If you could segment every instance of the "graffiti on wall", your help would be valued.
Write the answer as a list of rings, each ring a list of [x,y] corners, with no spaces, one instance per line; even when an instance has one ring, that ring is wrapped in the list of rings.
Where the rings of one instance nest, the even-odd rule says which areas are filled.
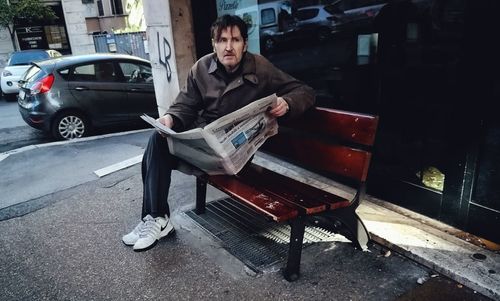
[[[157,32],[158,52],[158,59],[160,64],[165,67],[168,82],[170,82],[172,77],[172,70],[169,62],[172,54],[170,43],[168,41],[165,37],[162,37],[160,43],[160,34],[161,33]],[[162,48],[163,50],[163,55],[162,52]]]

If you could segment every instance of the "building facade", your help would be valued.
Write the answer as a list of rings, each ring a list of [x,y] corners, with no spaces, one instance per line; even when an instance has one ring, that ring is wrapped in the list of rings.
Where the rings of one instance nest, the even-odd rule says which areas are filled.
[[[158,75],[157,96],[162,111],[172,102],[192,61],[212,51],[208,28],[216,17],[224,13],[239,14],[249,25],[249,49],[262,54],[282,69],[312,86],[317,91],[317,105],[380,115],[380,126],[368,182],[368,193],[386,201],[402,206],[493,241],[500,243],[500,191],[500,124],[494,113],[493,103],[500,98],[500,78],[497,71],[500,66],[497,43],[490,43],[495,33],[494,15],[499,9],[499,2],[494,0],[293,0],[253,0],[161,1],[145,0],[145,12],[153,64]],[[160,11],[158,2],[164,3]]]
[[[20,50],[31,49],[54,49],[64,54],[80,54],[95,53],[93,34],[98,34],[131,31],[145,31],[146,28],[141,0],[44,0],[45,5],[50,6],[57,16],[56,20],[50,22],[24,23],[15,23],[15,43]],[[3,29],[0,33],[0,68],[4,65],[10,52],[14,50],[7,30]]]

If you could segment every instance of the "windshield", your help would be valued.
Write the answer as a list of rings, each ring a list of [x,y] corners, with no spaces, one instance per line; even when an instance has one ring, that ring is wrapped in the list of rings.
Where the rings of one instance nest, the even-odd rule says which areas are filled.
[[[12,54],[9,60],[8,65],[9,66],[24,65],[28,65],[35,61],[37,61],[45,59],[49,57],[48,53],[44,51],[39,51],[33,52],[29,51],[31,52],[17,52]]]

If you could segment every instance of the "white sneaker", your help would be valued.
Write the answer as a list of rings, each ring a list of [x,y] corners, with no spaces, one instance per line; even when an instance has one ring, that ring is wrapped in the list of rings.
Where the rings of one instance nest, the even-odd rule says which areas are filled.
[[[123,243],[128,246],[132,246],[136,243],[139,238],[139,235],[145,223],[142,220],[131,232],[123,236],[122,239]]]
[[[134,243],[133,250],[138,252],[143,251],[149,250],[157,244],[158,240],[166,236],[174,230],[174,228],[170,220],[170,219],[162,217],[153,218],[152,216],[148,215],[143,219],[144,223],[139,234],[139,239]]]

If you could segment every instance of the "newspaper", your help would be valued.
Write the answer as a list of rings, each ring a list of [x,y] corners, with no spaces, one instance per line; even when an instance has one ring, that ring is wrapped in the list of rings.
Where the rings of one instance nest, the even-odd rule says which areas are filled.
[[[274,94],[255,101],[240,109],[224,116],[216,120],[202,128],[198,128],[178,133],[160,123],[159,121],[147,115],[143,114],[141,118],[150,124],[167,137],[170,153],[186,161],[211,175],[224,174],[234,175],[239,172],[257,150],[267,139],[278,132],[277,119],[266,112],[277,103],[277,96]]]

